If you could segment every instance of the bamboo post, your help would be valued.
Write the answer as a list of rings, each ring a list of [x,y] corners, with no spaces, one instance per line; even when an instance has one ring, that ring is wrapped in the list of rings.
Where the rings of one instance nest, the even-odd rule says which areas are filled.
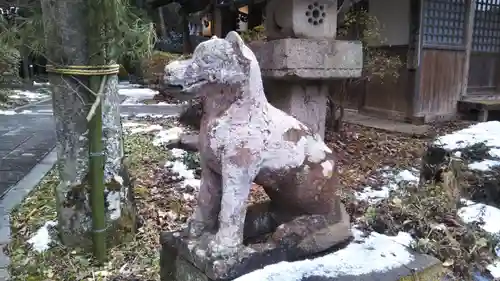
[[[106,260],[106,229],[104,185],[105,180],[104,175],[104,156],[102,113],[102,103],[104,92],[101,86],[101,80],[105,83],[106,76],[91,76],[89,79],[89,88],[94,92],[89,94],[89,100],[97,105],[88,123],[89,137],[89,181],[91,188],[91,200],[93,235],[93,249],[95,258],[101,263]],[[91,0],[89,4],[88,22],[89,26],[88,31],[89,66],[97,66],[106,64],[103,51],[104,43],[101,35],[102,29],[105,23],[103,16],[100,12],[102,9],[97,1]]]

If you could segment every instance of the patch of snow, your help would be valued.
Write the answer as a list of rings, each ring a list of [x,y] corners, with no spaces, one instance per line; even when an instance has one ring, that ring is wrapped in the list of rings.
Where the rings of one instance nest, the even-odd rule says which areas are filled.
[[[141,113],[134,115],[139,118],[144,118],[148,117],[155,118],[161,118],[173,116],[174,115],[168,115],[156,114],[144,113]]]
[[[13,110],[0,110],[0,115],[16,115],[17,113]]]
[[[162,105],[173,106],[184,105],[188,105],[189,103],[189,101],[184,101],[179,103],[175,103],[171,104],[173,103],[160,102],[155,105]]]
[[[463,198],[461,198],[460,201],[461,204],[465,206],[469,206],[477,203],[475,202],[474,201]]]
[[[165,130],[163,130],[158,133],[153,141],[153,145],[157,146],[160,145],[164,144],[168,144],[179,141],[181,134],[185,131],[180,127],[175,127]]]
[[[37,101],[48,98],[50,96],[49,95],[45,93],[41,93],[28,91],[20,91],[16,90],[14,95],[9,96],[10,98],[19,99],[26,99],[30,101]]]
[[[500,131],[500,121],[490,121],[488,122],[483,122],[475,124],[469,127],[437,138],[434,144],[442,146],[444,149],[451,150],[462,149],[475,144],[479,143],[483,143],[489,147],[500,148],[500,134],[497,133]]]
[[[0,110],[0,115],[12,115],[23,114],[27,115],[43,113],[42,112],[40,109],[39,111],[25,110],[18,112],[17,112],[13,110]],[[52,112],[51,110],[50,112]]]
[[[500,235],[500,224],[497,222],[500,221],[500,209],[481,203],[476,203],[470,200],[461,199],[461,203],[465,203],[465,206],[460,208],[458,212],[458,216],[466,223],[481,222],[485,222],[481,227],[483,230],[491,234],[496,235]],[[498,244],[495,249],[498,258],[491,264],[486,267],[486,268],[495,279],[500,278],[500,250]]]
[[[107,193],[106,200],[108,203],[108,210],[110,211],[109,218],[112,220],[116,220],[120,218],[121,212],[121,199],[120,192],[118,191],[111,191]]]
[[[398,235],[396,236],[389,236],[387,237],[395,242],[407,247],[409,247],[414,240],[412,236],[409,233],[405,232],[398,232]]]
[[[490,148],[489,152],[488,150],[489,155],[495,158],[500,158],[500,148]]]
[[[32,246],[35,251],[39,252],[43,252],[49,249],[50,247],[49,245],[52,240],[50,234],[50,228],[57,226],[57,222],[53,221],[47,221],[42,227],[38,229],[34,236],[30,238],[27,242],[28,243]]]
[[[362,191],[358,192],[355,193],[356,198],[359,200],[372,202],[376,202],[383,199],[388,198],[391,190],[386,186],[382,186],[381,188],[377,189],[375,189],[371,187],[365,187]]]
[[[483,171],[488,171],[493,167],[498,166],[500,165],[500,161],[494,160],[485,159],[485,160],[479,162],[475,162],[468,165],[468,168],[474,170]]]
[[[403,170],[396,174],[395,179],[398,183],[402,181],[413,182],[417,182],[419,179],[417,175],[413,172],[409,170]]]
[[[486,268],[495,279],[500,278],[500,260],[496,260],[493,264],[488,265]]]
[[[294,262],[282,262],[268,266],[237,278],[233,281],[253,281],[257,280],[262,281],[299,281],[310,276],[314,276],[332,278],[349,275],[350,276],[359,276],[364,274],[379,273],[385,272],[409,263],[413,261],[414,257],[405,246],[395,242],[391,237],[373,232],[367,237],[363,237],[362,232],[353,228],[353,233],[355,237],[355,241],[350,243],[347,247],[336,252],[317,258],[310,260],[305,260]]]
[[[132,128],[130,129],[131,133],[131,134],[142,133],[147,133],[155,131],[160,131],[164,128],[162,126],[158,125],[154,124],[156,125],[152,125],[145,127],[138,127]]]
[[[184,157],[184,156],[186,152],[185,150],[176,148],[174,148],[170,150],[171,153],[173,158],[178,159]]]
[[[500,220],[500,209],[481,203],[476,203],[460,208],[458,212],[458,216],[466,223],[479,222],[477,221],[483,222],[484,220],[484,225],[481,226],[484,230],[490,233],[495,234],[500,233],[500,224],[498,223]]]
[[[36,86],[48,86],[51,84],[48,82],[39,82],[33,81],[33,85]]]
[[[123,128],[127,128],[136,127],[145,126],[145,124],[134,122],[126,122],[122,123],[122,125]]]
[[[199,190],[201,184],[201,180],[197,179],[185,179],[182,183],[182,187],[184,188],[188,186],[189,186],[196,190]]]
[[[47,98],[50,96],[46,93],[40,93],[36,92],[26,91],[15,90],[14,93],[15,94],[9,95],[9,98],[14,99],[25,99],[29,101],[39,101]]]
[[[166,161],[168,162],[164,165],[169,168],[174,172],[176,173],[181,177],[182,177],[187,180],[191,179],[195,179],[195,174],[194,170],[190,170],[183,162],[179,161],[175,161],[171,162],[172,161]]]
[[[39,110],[36,110],[37,113],[53,113],[53,110],[51,109],[43,109]]]
[[[366,187],[361,191],[355,192],[355,195],[358,200],[367,201],[373,203],[389,197],[391,191],[397,190],[400,186],[401,183],[405,183],[414,184],[418,183],[418,171],[414,170],[403,170],[399,171],[392,169],[387,170],[383,169],[384,172],[382,174],[383,179],[389,181],[386,185],[376,188],[370,186]]]
[[[155,95],[159,93],[158,91],[147,88],[119,88],[119,95],[127,96],[126,100],[122,102],[122,105],[134,105],[141,104],[141,101],[148,99],[152,99]]]
[[[155,118],[163,118],[167,119],[168,118],[176,117],[179,115],[173,114],[160,114],[144,113],[134,114],[122,113],[119,115],[123,118],[128,118],[132,117],[139,118],[148,118],[146,117]]]
[[[133,84],[129,82],[123,81],[118,84],[118,88],[121,89],[136,88],[140,88],[143,86],[139,84]]]

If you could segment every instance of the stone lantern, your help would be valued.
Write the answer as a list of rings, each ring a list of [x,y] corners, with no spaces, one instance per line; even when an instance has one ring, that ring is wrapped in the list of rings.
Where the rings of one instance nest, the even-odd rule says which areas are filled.
[[[360,77],[362,72],[363,63],[362,46],[360,41],[342,41],[336,40],[337,20],[337,0],[270,0],[266,7],[266,20],[265,24],[268,41],[252,47],[256,54],[260,64],[265,83],[265,89],[268,99],[272,104],[300,120],[311,128],[315,132],[324,137],[328,95],[331,81],[337,79]]]

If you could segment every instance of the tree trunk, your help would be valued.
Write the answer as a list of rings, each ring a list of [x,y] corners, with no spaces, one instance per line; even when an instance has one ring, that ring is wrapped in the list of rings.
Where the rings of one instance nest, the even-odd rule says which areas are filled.
[[[63,243],[68,246],[88,247],[92,245],[92,214],[90,202],[88,123],[86,119],[94,99],[88,90],[90,79],[86,76],[72,76],[50,73],[49,78],[52,89],[53,107],[57,138],[58,160],[57,166],[60,182],[55,191],[57,203],[59,233]],[[123,241],[125,235],[133,233],[135,229],[135,212],[131,187],[127,170],[123,162],[124,157],[122,132],[119,108],[120,101],[117,88],[118,78],[114,75],[107,77],[102,104],[102,130],[105,159],[104,167],[105,181],[105,206],[107,235],[111,242],[116,243]],[[87,12],[88,12],[87,0],[42,0],[42,7],[47,48],[47,56],[49,63],[59,65],[89,65]]]

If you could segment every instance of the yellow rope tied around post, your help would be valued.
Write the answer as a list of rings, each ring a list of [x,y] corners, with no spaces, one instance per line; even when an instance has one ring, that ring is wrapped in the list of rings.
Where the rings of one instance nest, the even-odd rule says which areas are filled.
[[[47,72],[55,73],[65,75],[71,75],[94,76],[98,76],[118,74],[119,73],[120,65],[118,64],[114,64],[110,65],[86,66],[71,65],[61,66],[47,65],[46,68]]]

